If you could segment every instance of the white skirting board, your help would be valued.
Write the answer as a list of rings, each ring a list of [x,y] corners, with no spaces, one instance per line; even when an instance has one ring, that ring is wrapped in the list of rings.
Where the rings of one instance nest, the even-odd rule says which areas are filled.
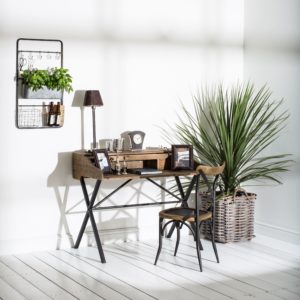
[[[300,247],[300,232],[286,228],[272,225],[264,222],[256,221],[255,224],[255,234],[258,235],[262,235],[267,236],[271,238],[292,244],[293,244]]]

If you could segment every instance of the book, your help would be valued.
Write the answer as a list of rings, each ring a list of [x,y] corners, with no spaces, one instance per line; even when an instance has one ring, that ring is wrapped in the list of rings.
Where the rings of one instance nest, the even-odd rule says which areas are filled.
[[[139,175],[156,174],[161,174],[162,172],[161,170],[149,168],[137,168],[133,169],[127,169],[128,173],[138,174]]]

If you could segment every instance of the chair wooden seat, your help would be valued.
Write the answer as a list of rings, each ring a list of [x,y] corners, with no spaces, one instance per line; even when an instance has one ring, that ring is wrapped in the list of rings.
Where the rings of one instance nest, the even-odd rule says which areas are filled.
[[[176,208],[171,208],[163,210],[158,213],[161,218],[173,220],[175,221],[190,222],[190,223],[195,222],[195,209],[190,208],[174,207]],[[200,212],[198,216],[200,222],[208,220],[212,218],[212,212],[210,211],[200,211]]]

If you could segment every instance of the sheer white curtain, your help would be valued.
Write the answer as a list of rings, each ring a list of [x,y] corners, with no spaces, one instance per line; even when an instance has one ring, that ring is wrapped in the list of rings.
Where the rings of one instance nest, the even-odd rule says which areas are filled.
[[[243,79],[243,1],[226,0],[222,1],[215,0],[159,1],[121,0],[106,2],[102,20],[99,20],[100,35],[105,45],[102,53],[104,78],[108,90],[113,102],[113,111],[106,123],[106,130],[116,135],[121,129],[131,130],[140,128],[147,133],[146,144],[161,144],[159,129],[154,125],[162,125],[164,121],[172,121],[180,99],[187,105],[191,105],[191,95],[204,84],[228,83]]]

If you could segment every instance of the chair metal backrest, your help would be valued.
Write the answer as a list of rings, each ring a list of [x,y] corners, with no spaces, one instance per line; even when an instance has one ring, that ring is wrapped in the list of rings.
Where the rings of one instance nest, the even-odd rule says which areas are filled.
[[[223,172],[225,168],[225,161],[221,166],[211,167],[212,166],[201,165],[197,166],[196,170],[199,174],[199,177],[202,177],[208,188],[208,193],[210,196],[211,201],[211,205],[208,210],[212,211],[212,215],[213,221],[214,224],[215,214],[215,209],[216,189],[216,185],[218,181],[220,176]],[[207,176],[214,176],[214,179],[212,184],[211,185],[207,177]],[[196,209],[201,209],[201,205],[200,204],[200,208],[197,207]],[[198,214],[197,210],[196,213]]]

